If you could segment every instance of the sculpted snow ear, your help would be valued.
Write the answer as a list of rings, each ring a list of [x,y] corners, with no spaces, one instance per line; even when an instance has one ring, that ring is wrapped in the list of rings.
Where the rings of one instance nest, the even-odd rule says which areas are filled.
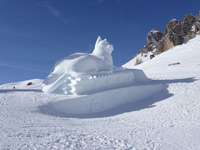
[[[97,39],[95,46],[96,45],[101,41],[101,37],[99,35]]]

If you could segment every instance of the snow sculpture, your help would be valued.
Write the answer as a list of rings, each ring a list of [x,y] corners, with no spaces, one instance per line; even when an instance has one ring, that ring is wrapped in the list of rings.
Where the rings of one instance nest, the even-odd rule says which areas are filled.
[[[72,95],[83,94],[87,94],[107,90],[120,87],[125,85],[129,85],[135,82],[145,82],[149,81],[143,72],[144,71],[133,69],[128,69],[120,67],[114,67],[112,57],[111,55],[113,50],[113,45],[110,44],[106,39],[102,40],[100,36],[99,36],[96,42],[94,50],[91,54],[81,53],[76,53],[68,56],[63,59],[56,62],[53,72],[45,79],[42,85],[42,91],[46,93],[54,93]]]

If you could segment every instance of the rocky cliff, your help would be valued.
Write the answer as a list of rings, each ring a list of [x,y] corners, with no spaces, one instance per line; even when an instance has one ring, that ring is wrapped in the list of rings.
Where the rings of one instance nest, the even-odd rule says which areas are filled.
[[[183,21],[180,21],[176,19],[173,19],[166,25],[164,34],[158,30],[156,29],[152,29],[147,35],[147,44],[142,47],[142,48],[133,58],[135,61],[135,65],[137,65],[150,59],[151,59],[157,55],[174,47],[175,46],[180,45],[187,42],[198,34],[200,34],[200,10],[198,16],[194,16],[190,14],[185,15]]]

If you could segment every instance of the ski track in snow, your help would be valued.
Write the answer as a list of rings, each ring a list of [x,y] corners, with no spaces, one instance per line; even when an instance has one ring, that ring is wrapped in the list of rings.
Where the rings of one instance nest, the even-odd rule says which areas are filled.
[[[160,55],[136,67],[143,70],[149,78],[165,84],[166,88],[142,101],[123,105],[108,111],[96,114],[71,116],[55,112],[48,107],[49,103],[71,97],[66,95],[46,94],[41,92],[40,87],[42,80],[37,79],[15,83],[0,85],[0,149],[4,150],[11,149],[82,149],[117,149],[146,150],[200,150],[200,58],[200,35],[186,44],[175,48]],[[180,62],[180,65],[169,66],[167,64]],[[25,85],[30,81],[34,84],[30,86]],[[130,63],[126,67],[132,67]]]

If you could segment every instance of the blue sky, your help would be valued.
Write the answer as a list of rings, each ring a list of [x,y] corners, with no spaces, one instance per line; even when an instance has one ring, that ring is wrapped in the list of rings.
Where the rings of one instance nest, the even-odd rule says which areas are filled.
[[[185,14],[192,14],[196,16],[200,8],[199,6],[200,0],[0,0],[0,80],[0,84],[25,80],[36,78],[45,78],[49,73],[53,67],[56,61],[66,56],[76,52],[84,52],[88,53],[92,52],[96,40],[99,34],[103,38],[107,38],[110,43],[114,45],[113,59],[116,66],[121,66],[132,58],[146,43],[146,35],[151,29],[155,28],[163,32],[166,24],[172,19],[174,18],[182,20]]]

